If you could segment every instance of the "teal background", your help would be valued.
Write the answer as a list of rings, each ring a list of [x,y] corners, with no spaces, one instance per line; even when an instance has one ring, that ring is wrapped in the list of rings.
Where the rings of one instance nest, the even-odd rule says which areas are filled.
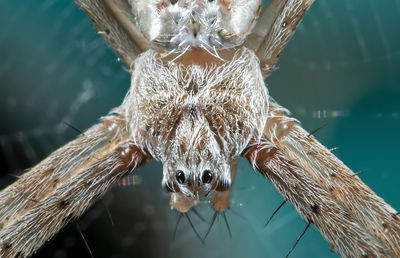
[[[338,147],[334,153],[355,171],[368,170],[359,176],[376,192],[395,208],[400,209],[399,187],[400,175],[399,155],[400,137],[400,0],[316,0],[290,43],[281,56],[276,70],[266,81],[271,96],[290,110],[309,132],[328,122],[315,136],[329,148]],[[78,135],[61,122],[66,121],[83,130],[93,124],[110,109],[120,104],[129,86],[129,74],[86,17],[70,0],[0,0],[0,187],[4,187],[14,180],[13,176],[34,165],[55,149]],[[238,176],[233,195],[231,207],[227,214],[233,236],[231,241],[225,225],[220,217],[203,246],[196,237],[186,220],[181,221],[176,239],[172,237],[178,215],[169,208],[167,195],[161,191],[161,164],[153,162],[138,171],[141,183],[133,187],[116,187],[105,196],[104,203],[109,209],[115,223],[111,224],[102,204],[97,204],[78,221],[95,257],[284,257],[306,224],[289,203],[282,209],[267,228],[262,227],[266,220],[283,199],[270,183],[253,171],[245,160],[240,160]],[[34,257],[90,257],[73,223],[43,247]],[[290,257],[339,257],[329,251],[329,246],[315,229],[310,229]],[[204,236],[208,226],[192,213],[191,217],[198,231]],[[200,204],[197,210],[208,219],[214,214],[208,204]]]

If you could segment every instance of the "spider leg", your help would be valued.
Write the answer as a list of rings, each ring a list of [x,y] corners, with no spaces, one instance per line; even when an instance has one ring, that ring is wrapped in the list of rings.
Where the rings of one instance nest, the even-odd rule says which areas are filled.
[[[136,56],[148,49],[149,49],[149,44],[144,38],[139,30],[134,23],[135,19],[131,11],[131,7],[126,0],[75,0],[78,6],[88,15],[99,31],[99,34],[101,34],[121,58],[124,63],[131,69]]]
[[[395,256],[400,256],[400,220],[395,216],[396,212],[395,210],[361,181],[358,175],[341,162],[335,155],[319,142],[309,133],[296,123],[295,119],[288,117],[288,111],[280,106],[272,100],[269,103],[269,111],[267,123],[264,130],[264,135],[278,147],[282,154],[299,167],[303,169],[305,177],[309,180],[319,184],[321,188],[330,193],[330,198],[336,202],[350,213],[367,232],[377,238],[382,244],[386,248]]]
[[[315,0],[271,0],[268,5],[261,13],[256,25],[251,34],[247,38],[245,45],[254,50],[259,59],[264,78],[272,71],[281,52],[288,42],[294,33],[295,29],[302,19],[305,13]]]
[[[337,201],[332,195],[330,191],[325,189],[320,181],[316,181],[311,178],[304,169],[298,166],[293,162],[274,144],[265,140],[260,141],[249,146],[242,155],[261,173],[272,182],[281,193],[286,200],[290,201],[306,221],[315,225],[324,237],[345,257],[349,256],[388,257],[386,250],[380,241],[361,225],[356,217]]]
[[[32,168],[13,184],[0,192],[0,257],[29,256],[70,221],[82,215],[95,201],[99,199],[123,176],[130,170],[134,169],[144,164],[151,159],[146,153],[129,141],[129,133],[126,129],[124,117],[119,116],[108,116],[103,122],[92,127],[79,137],[54,152],[36,166]]]

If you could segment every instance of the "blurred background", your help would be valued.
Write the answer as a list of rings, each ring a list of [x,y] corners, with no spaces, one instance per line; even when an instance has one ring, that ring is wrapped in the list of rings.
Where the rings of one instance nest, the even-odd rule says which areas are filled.
[[[266,81],[271,97],[292,111],[294,117],[300,120],[304,128],[311,131],[327,123],[315,136],[329,148],[338,147],[334,153],[355,171],[367,171],[359,176],[376,192],[395,208],[400,209],[399,187],[400,177],[399,151],[400,139],[400,0],[316,0],[290,43],[281,56],[276,70]],[[0,187],[4,188],[26,169],[33,166],[54,150],[77,136],[77,132],[65,125],[64,120],[83,131],[95,123],[112,108],[120,104],[129,86],[131,76],[99,35],[88,19],[71,1],[49,0],[0,0]],[[283,199],[269,182],[253,171],[245,160],[240,160],[239,169],[230,210],[226,213],[232,233],[231,240],[222,216],[215,224],[204,245],[197,238],[186,219],[181,220],[174,240],[173,233],[179,215],[168,207],[169,198],[161,189],[162,168],[160,163],[154,162],[138,170],[140,184],[128,187],[114,187],[104,198],[77,221],[95,257],[284,257],[306,225],[290,204],[283,207],[268,227],[264,229],[264,223]],[[37,252],[34,257],[91,257],[74,224],[70,224]],[[290,257],[339,257],[329,251],[329,245],[314,228],[306,233]],[[204,235],[209,226],[192,212],[191,218],[200,234]],[[196,210],[208,221],[214,213],[208,204],[200,204]],[[107,208],[111,214],[113,223],[107,213]]]

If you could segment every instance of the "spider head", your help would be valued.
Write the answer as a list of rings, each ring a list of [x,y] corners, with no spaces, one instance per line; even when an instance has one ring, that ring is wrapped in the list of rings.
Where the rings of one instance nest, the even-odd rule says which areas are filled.
[[[210,163],[206,164],[200,164],[197,166],[191,166],[173,165],[170,162],[164,163],[164,177],[162,183],[164,189],[169,192],[178,192],[183,194],[186,196],[194,198],[194,197],[207,196],[214,191],[225,191],[231,188],[231,183],[230,168],[229,164],[219,164],[218,167],[210,165]]]
[[[166,143],[161,149],[163,154],[159,156],[163,164],[163,179],[162,184],[165,189],[171,192],[179,192],[188,197],[194,197],[207,196],[215,190],[220,191],[224,191],[229,189],[231,185],[231,177],[230,162],[235,155],[228,146],[225,146],[219,135],[214,133],[209,124],[202,111],[197,105],[193,105],[192,108],[184,107],[175,121],[175,126],[168,135],[170,141],[162,141],[159,147]]]
[[[194,47],[202,47],[210,50],[230,48],[240,45],[244,40],[251,30],[261,7],[262,1],[258,0],[129,0],[136,19],[137,24],[145,38],[150,41],[153,47],[166,50],[174,50],[178,52]]]

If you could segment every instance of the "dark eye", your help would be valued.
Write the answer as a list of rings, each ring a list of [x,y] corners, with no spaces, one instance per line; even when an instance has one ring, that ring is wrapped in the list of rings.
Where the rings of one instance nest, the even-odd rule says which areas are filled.
[[[185,181],[185,175],[183,171],[179,170],[176,175],[176,180],[179,182],[177,183],[183,184]]]
[[[210,183],[212,179],[213,176],[210,170],[205,170],[203,173],[202,178],[202,182],[205,183]]]

